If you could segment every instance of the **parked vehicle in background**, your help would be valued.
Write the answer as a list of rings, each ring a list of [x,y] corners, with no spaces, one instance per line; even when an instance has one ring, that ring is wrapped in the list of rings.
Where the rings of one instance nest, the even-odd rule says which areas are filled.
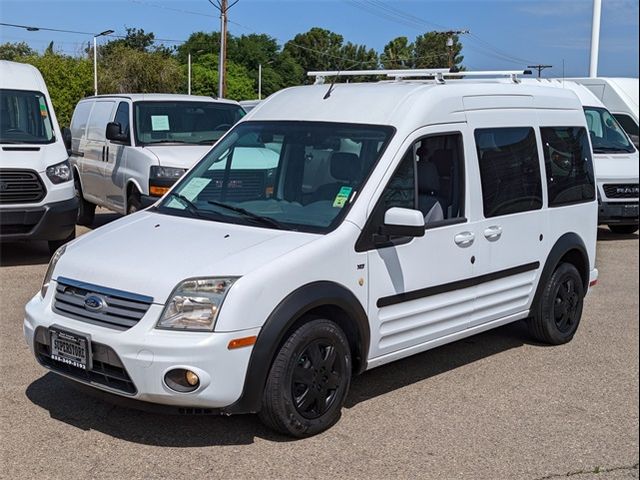
[[[75,221],[79,204],[74,193],[72,172],[48,91],[42,76],[35,67],[25,64],[0,60],[0,241],[46,240],[52,252],[75,237]]]
[[[528,79],[522,81],[528,84],[538,84],[571,90],[577,95],[583,106],[592,143],[598,191],[599,209],[598,223],[609,227],[614,233],[629,234],[637,231],[639,223],[639,195],[640,159],[638,151],[616,119],[593,93],[584,86],[568,80]]]
[[[49,370],[122,397],[163,404],[183,413],[257,413],[268,426],[286,434],[304,438],[327,429],[339,420],[352,375],[513,321],[528,319],[534,338],[549,345],[569,342],[577,331],[587,290],[597,281],[596,257],[597,203],[591,148],[583,107],[572,91],[519,84],[410,81],[306,86],[279,91],[237,125],[152,208],[118,220],[77,240],[52,258],[40,292],[26,305],[24,336],[38,361]]]
[[[75,186],[80,203],[78,224],[91,225],[97,205],[124,214],[135,212],[155,202],[235,124],[245,113],[237,102],[196,96],[157,94],[132,94],[128,95],[103,95],[82,100],[77,105],[72,118],[68,142],[71,164],[76,174]]]
[[[263,100],[245,100],[239,102],[240,104],[244,109],[247,113],[253,109],[260,104]]]
[[[640,84],[638,78],[601,78],[578,78],[570,79],[589,89],[607,108],[614,116],[630,137],[635,144],[636,148],[640,148],[639,111],[639,92]]]

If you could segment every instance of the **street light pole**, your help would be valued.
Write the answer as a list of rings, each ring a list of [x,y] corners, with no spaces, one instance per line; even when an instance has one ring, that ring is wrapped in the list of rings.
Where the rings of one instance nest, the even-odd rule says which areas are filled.
[[[191,95],[191,54],[189,51],[188,56],[188,95]]]
[[[262,64],[259,64],[258,85],[258,100],[262,100]]]
[[[97,68],[97,37],[109,35],[115,32],[112,30],[107,30],[93,36],[93,40],[94,74],[94,95],[98,96],[98,91]]]

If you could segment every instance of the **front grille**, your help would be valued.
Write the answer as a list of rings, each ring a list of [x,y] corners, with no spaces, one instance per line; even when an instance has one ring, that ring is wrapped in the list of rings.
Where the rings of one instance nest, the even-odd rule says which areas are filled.
[[[29,170],[24,170],[2,169],[0,172],[0,204],[11,204],[36,203],[42,200],[46,195],[46,190],[39,176],[35,171]]]
[[[125,330],[134,326],[146,313],[154,298],[89,284],[65,278],[58,277],[53,306],[54,311],[64,316],[101,326],[121,330]]]
[[[232,170],[225,182],[225,172],[221,171],[216,171],[211,173],[211,182],[206,186],[199,198],[206,199],[218,199],[222,198],[226,201],[239,202],[264,198],[266,193],[266,174],[264,170]]]
[[[603,186],[606,197],[612,199],[622,199],[639,198],[639,184],[606,184]]]
[[[133,395],[137,393],[137,389],[115,351],[108,346],[91,341],[92,357],[92,370],[85,370],[57,361],[51,358],[50,340],[49,331],[40,326],[36,331],[34,347],[37,359],[43,365],[58,373],[64,374],[89,384],[98,384],[126,394]]]

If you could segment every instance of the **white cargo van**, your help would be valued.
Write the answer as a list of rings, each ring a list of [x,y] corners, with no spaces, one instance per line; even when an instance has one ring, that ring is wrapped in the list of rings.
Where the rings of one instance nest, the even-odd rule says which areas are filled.
[[[276,93],[241,121],[154,206],[87,234],[55,253],[40,290],[25,307],[24,335],[38,362],[47,369],[119,398],[165,405],[175,413],[202,414],[258,412],[267,425],[298,438],[315,434],[338,422],[352,375],[511,322],[527,318],[535,339],[552,345],[571,341],[578,328],[586,292],[597,281],[596,254],[597,202],[590,141],[582,105],[572,91],[518,84],[413,81],[293,87]]]
[[[27,240],[47,240],[52,253],[65,242],[75,237],[75,220],[77,215],[78,203],[74,193],[72,174],[67,153],[43,77],[37,69],[30,65],[0,60],[0,241],[9,242]]]
[[[575,78],[571,80],[588,88],[607,108],[611,112],[631,138],[637,148],[640,148],[639,144],[640,140],[639,121],[639,78],[601,78]]]
[[[134,212],[155,202],[189,168],[201,158],[223,134],[244,115],[244,111],[237,102],[197,96],[158,94],[132,94],[128,95],[106,95],[88,98],[79,102],[74,112],[68,137],[71,162],[76,174],[76,188],[80,203],[79,224],[90,225],[93,220],[96,205],[124,214]]]
[[[537,79],[527,79],[522,81],[529,84],[537,84],[572,90],[577,95],[583,105],[593,148],[595,168],[598,188],[599,209],[598,224],[609,226],[614,233],[629,234],[637,231],[639,222],[639,196],[640,156],[622,127],[596,96],[587,88],[572,81]]]

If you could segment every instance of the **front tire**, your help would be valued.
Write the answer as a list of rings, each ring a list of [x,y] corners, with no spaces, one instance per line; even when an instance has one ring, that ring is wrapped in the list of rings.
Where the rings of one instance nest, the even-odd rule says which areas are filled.
[[[134,187],[127,198],[127,207],[126,214],[129,215],[137,212],[142,209],[142,204],[139,192],[135,188]]]
[[[535,315],[529,320],[529,327],[534,338],[541,342],[556,345],[564,344],[571,341],[576,332],[580,322],[583,308],[584,294],[583,280],[575,266],[569,263],[562,263],[556,269],[544,287]]]
[[[76,222],[79,225],[84,226],[91,227],[94,221],[96,205],[91,203],[84,199],[81,186],[80,181],[76,173],[74,181],[75,194],[78,199],[78,214]]]
[[[635,233],[638,229],[639,227],[636,225],[608,225],[609,228],[613,233],[618,234],[631,234]]]
[[[309,437],[328,429],[338,421],[350,384],[352,370],[351,355],[348,341],[343,331],[334,322],[324,319],[314,319],[299,327],[286,341],[278,353],[272,365],[263,395],[262,407],[259,416],[263,423],[276,431],[298,438]]]

